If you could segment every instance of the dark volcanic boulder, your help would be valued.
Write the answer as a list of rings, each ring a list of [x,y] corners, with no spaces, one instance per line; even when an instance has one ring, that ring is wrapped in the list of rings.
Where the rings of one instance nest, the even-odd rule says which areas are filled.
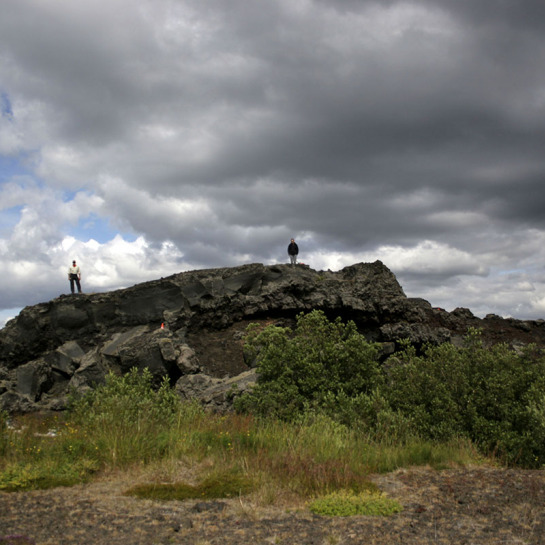
[[[257,380],[257,374],[255,369],[251,369],[233,377],[229,377],[222,379],[216,378],[203,374],[196,374],[183,376],[176,384],[176,391],[181,398],[187,400],[198,400],[206,407],[218,412],[224,412],[228,410],[232,404],[233,398],[245,392],[255,384]]]
[[[102,382],[109,370],[122,374],[132,368],[149,368],[158,383],[165,374],[182,397],[200,397],[211,407],[224,408],[229,399],[224,392],[237,382],[246,387],[250,362],[245,362],[242,347],[243,332],[251,321],[292,325],[298,313],[320,308],[331,318],[352,319],[367,339],[383,343],[383,355],[394,353],[401,339],[408,339],[418,347],[426,343],[459,342],[470,327],[480,327],[487,342],[505,341],[515,345],[532,342],[545,347],[545,322],[504,319],[491,315],[479,320],[467,309],[457,309],[451,313],[433,308],[426,300],[407,298],[395,277],[381,262],[355,264],[337,272],[313,270],[305,266],[251,264],[239,267],[185,272],[118,291],[88,295],[65,296],[24,309],[0,331],[0,407],[12,411],[63,407],[70,388],[84,390]]]

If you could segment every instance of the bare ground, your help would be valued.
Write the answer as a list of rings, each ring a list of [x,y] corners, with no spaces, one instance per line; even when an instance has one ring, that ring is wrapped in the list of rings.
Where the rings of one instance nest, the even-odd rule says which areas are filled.
[[[303,507],[291,508],[255,507],[249,498],[215,501],[159,502],[128,497],[123,494],[132,483],[126,480],[109,478],[91,484],[50,490],[0,494],[0,544],[73,545],[157,545],[161,544],[214,545],[225,544],[250,545],[387,545],[406,544],[509,545],[522,544],[541,545],[545,543],[545,470],[531,471],[477,467],[437,471],[426,468],[416,468],[372,477],[378,486],[405,507],[402,512],[387,518],[362,516],[338,518],[316,516]]]

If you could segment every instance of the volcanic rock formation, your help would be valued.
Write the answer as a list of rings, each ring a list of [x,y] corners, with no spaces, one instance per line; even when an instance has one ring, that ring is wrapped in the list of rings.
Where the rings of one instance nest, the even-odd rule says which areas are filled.
[[[461,342],[469,327],[481,328],[486,343],[506,342],[515,347],[530,343],[545,347],[545,321],[522,321],[490,315],[483,319],[477,318],[467,308],[450,311],[434,308],[425,300],[407,297],[391,271],[380,262],[351,265],[337,272],[313,270],[305,266],[251,264],[238,267],[191,271],[111,292],[86,295],[63,295],[49,302],[27,307],[0,331],[0,407],[10,412],[25,412],[44,409],[63,410],[70,390],[83,391],[101,383],[108,372],[123,373],[133,368],[149,369],[157,382],[166,375],[181,397],[200,399],[205,405],[218,410],[228,409],[233,390],[243,391],[255,383],[256,374],[244,357],[242,344],[245,328],[253,322],[293,325],[297,313],[320,309],[330,318],[339,316],[344,320],[353,320],[368,340],[383,343],[383,357],[396,352],[400,340],[408,339],[418,348],[426,343]]]

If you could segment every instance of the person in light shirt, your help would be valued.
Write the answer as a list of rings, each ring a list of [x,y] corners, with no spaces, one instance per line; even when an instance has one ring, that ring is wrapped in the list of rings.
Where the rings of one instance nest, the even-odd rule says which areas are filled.
[[[71,293],[74,294],[75,290],[74,283],[77,287],[78,293],[82,293],[80,281],[81,279],[81,271],[75,260],[74,260],[71,265],[68,269],[68,278],[70,282]]]

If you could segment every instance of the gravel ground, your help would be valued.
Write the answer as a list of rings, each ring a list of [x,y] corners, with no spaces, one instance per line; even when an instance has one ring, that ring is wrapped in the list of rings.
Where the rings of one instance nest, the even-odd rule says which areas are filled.
[[[486,545],[545,544],[545,470],[531,471],[479,467],[438,471],[418,468],[372,477],[379,487],[404,506],[403,512],[387,518],[362,516],[338,518],[316,516],[304,509],[257,508],[246,499],[199,502],[159,502],[132,498],[122,495],[132,483],[111,479],[70,488],[14,493],[0,493],[0,545],[98,545],[164,545],[168,544],[209,545],[231,544],[244,545],[366,545],[427,544]]]

